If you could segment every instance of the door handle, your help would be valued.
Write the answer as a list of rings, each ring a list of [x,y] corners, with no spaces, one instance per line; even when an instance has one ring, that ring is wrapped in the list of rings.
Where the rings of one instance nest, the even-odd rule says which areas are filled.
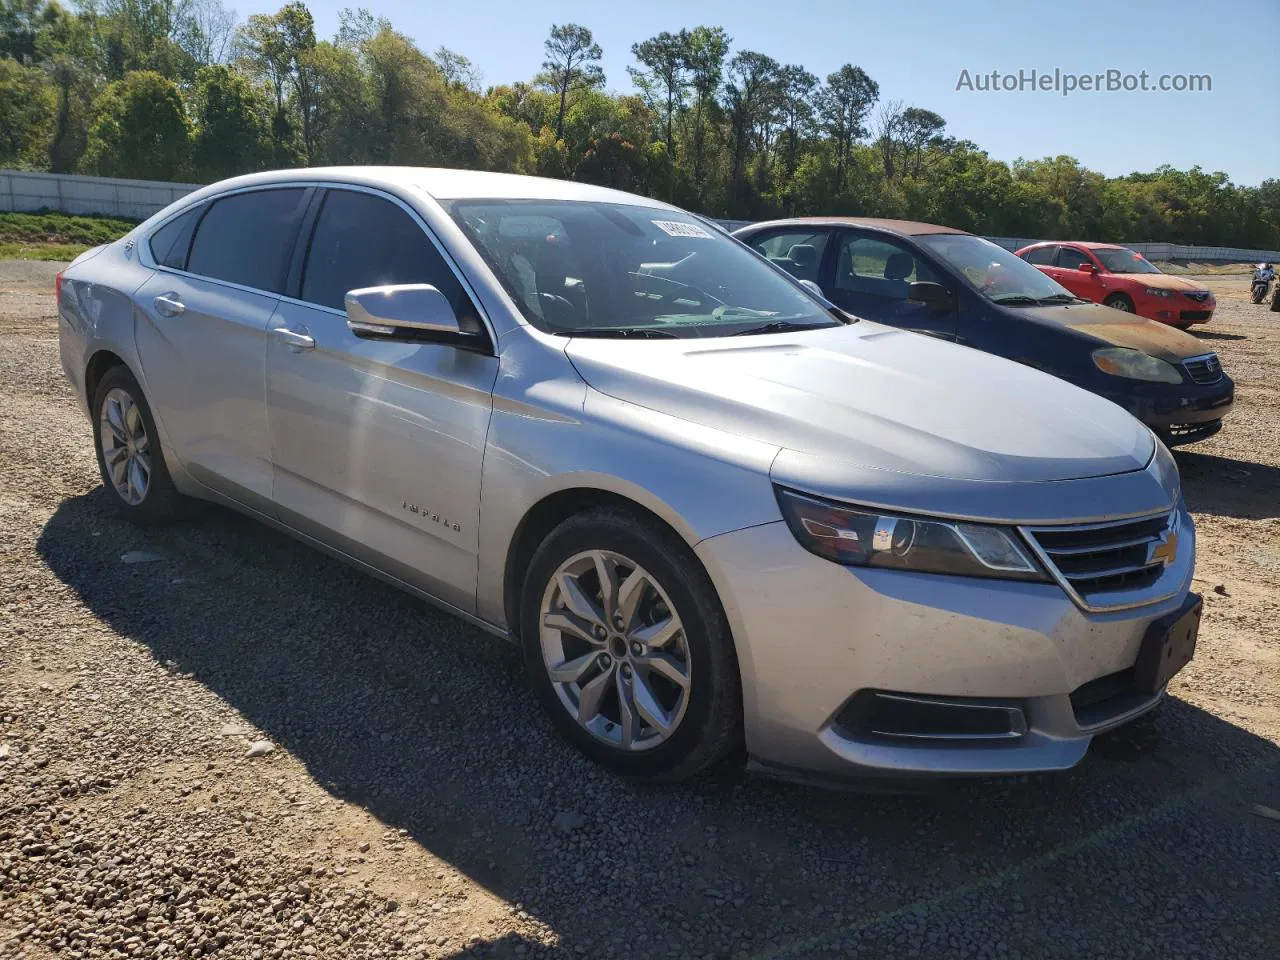
[[[185,313],[185,305],[178,299],[176,293],[167,293],[155,297],[153,303],[157,312],[161,315],[167,317],[173,317]]]
[[[308,333],[291,329],[286,327],[279,327],[272,330],[274,336],[288,345],[291,350],[295,352],[306,350],[311,350],[315,348],[315,340]]]

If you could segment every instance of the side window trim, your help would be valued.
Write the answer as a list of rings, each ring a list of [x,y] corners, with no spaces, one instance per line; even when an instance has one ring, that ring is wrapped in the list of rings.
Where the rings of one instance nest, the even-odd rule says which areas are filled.
[[[303,261],[299,266],[296,282],[280,298],[312,309],[323,310],[338,316],[346,316],[344,311],[301,299],[301,290],[306,266],[325,195],[340,190],[366,194],[392,202],[406,213],[427,238],[466,294],[485,328],[491,348],[496,354],[497,337],[492,323],[474,288],[451,254],[418,212],[397,196],[382,190],[361,185],[336,182],[322,185],[317,190],[318,196],[303,218],[302,226],[306,234],[305,244],[300,244]]]
[[[260,185],[229,191],[205,198],[197,203],[183,208],[148,231],[145,242],[137,245],[140,250],[139,260],[145,266],[158,271],[174,274],[247,292],[278,298],[285,296],[280,292],[254,287],[228,280],[198,274],[186,269],[195,240],[204,219],[218,201],[241,194],[286,189],[300,189],[304,191],[317,191],[314,183],[287,181]],[[173,220],[202,205],[189,239],[183,269],[169,267],[157,262],[150,252],[150,239],[155,233]],[[309,204],[295,226],[292,240],[295,250],[299,227],[305,222],[310,210]],[[292,260],[287,259],[285,281],[289,278],[287,269]]]

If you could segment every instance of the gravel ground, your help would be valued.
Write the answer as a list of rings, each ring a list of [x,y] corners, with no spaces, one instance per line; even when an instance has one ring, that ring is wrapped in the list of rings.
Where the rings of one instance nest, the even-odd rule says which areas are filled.
[[[1245,302],[1243,278],[1213,278],[1221,307],[1205,338],[1239,383],[1240,405],[1223,434],[1178,456],[1201,534],[1200,575],[1208,606],[1199,650],[1157,722],[1099,740],[1080,767],[1061,775],[950,784],[910,798],[836,794],[754,779],[728,768],[690,786],[648,789],[602,775],[555,739],[526,691],[516,650],[278,535],[219,509],[177,527],[140,532],[110,516],[94,468],[89,433],[59,373],[49,264],[0,265],[0,957],[807,957],[1280,957],[1280,411],[1280,317]]]

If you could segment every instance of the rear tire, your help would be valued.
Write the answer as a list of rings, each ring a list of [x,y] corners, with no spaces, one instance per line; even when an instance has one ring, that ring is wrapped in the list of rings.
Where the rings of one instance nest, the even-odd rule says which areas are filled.
[[[741,744],[741,689],[736,657],[727,620],[709,577],[685,542],[635,510],[601,506],[568,518],[551,532],[533,555],[522,589],[520,624],[526,663],[534,690],[558,732],[594,762],[624,776],[666,782],[687,779],[725,757]]]
[[[1135,309],[1133,301],[1126,294],[1114,294],[1103,300],[1103,305],[1125,312],[1134,313]]]
[[[182,511],[183,499],[174,486],[166,464],[154,418],[141,388],[126,366],[118,365],[108,370],[99,381],[93,400],[92,418],[97,459],[103,484],[115,510],[129,522],[140,525],[154,525],[168,522],[179,517]]]

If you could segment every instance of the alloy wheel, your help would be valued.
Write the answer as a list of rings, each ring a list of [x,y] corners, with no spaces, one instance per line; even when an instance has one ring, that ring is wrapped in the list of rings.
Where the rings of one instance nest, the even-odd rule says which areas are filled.
[[[605,550],[590,550],[571,557],[561,564],[545,589],[540,608],[540,640],[543,663],[560,703],[578,725],[596,738],[626,752],[645,751],[661,745],[675,733],[686,713],[690,692],[691,653],[682,622],[664,588],[647,570],[620,554]]]
[[[152,468],[150,441],[141,410],[130,394],[117,386],[108,392],[102,403],[99,424],[99,442],[107,475],[116,492],[127,505],[137,506],[144,502],[150,485]]]

